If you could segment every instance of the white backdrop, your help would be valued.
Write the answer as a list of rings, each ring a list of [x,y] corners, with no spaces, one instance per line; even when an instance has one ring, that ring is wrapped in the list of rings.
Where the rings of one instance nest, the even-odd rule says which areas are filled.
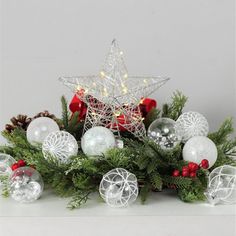
[[[189,102],[186,109],[196,110],[204,114],[210,122],[211,129],[215,129],[226,117],[236,115],[235,42],[235,9],[233,0],[222,1],[218,0],[180,0],[176,1],[166,0],[121,0],[117,1],[107,0],[13,0],[1,0],[1,46],[0,107],[0,129],[14,115],[21,113],[32,115],[42,110],[47,109],[56,114],[60,114],[60,97],[63,93],[70,99],[73,95],[57,81],[57,77],[64,75],[82,75],[93,74],[99,71],[113,38],[117,38],[125,54],[126,63],[130,74],[137,75],[164,75],[169,76],[173,79],[152,96],[157,99],[159,104],[167,101],[174,90],[179,89],[189,97]]]

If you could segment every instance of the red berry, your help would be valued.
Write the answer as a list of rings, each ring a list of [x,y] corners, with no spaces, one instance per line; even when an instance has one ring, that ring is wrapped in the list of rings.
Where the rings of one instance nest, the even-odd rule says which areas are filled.
[[[209,167],[209,161],[207,159],[203,159],[201,162],[200,166],[205,169],[208,169]]]
[[[11,168],[13,171],[19,168],[19,167],[18,163],[14,163],[11,167]]]
[[[189,175],[189,171],[184,170],[183,172],[182,170],[182,176],[184,177],[188,177]]]
[[[193,162],[189,162],[188,164],[189,170],[190,172],[194,172],[198,170],[198,165],[197,164]]]
[[[196,176],[196,172],[191,172],[189,176],[192,178],[195,178]]]
[[[26,162],[23,160],[18,160],[18,164],[20,168],[21,167],[26,166]]]
[[[189,173],[189,167],[187,166],[183,166],[182,169],[182,171],[188,171]]]
[[[174,170],[172,174],[173,177],[177,177],[180,176],[180,171],[178,170]]]

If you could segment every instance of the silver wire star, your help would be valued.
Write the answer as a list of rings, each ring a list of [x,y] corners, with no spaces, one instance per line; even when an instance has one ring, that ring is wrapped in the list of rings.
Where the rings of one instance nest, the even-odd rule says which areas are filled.
[[[120,49],[115,39],[112,42],[111,48],[108,54],[103,67],[99,75],[95,76],[85,76],[65,77],[61,77],[60,80],[75,93],[77,94],[78,98],[85,102],[87,104],[88,108],[85,120],[84,132],[90,128],[96,126],[102,126],[106,127],[119,136],[120,136],[120,130],[126,130],[133,134],[138,138],[141,139],[146,136],[146,132],[141,113],[138,105],[142,102],[142,98],[146,98],[169,80],[167,77],[147,77],[129,76],[123,59],[123,53]]]

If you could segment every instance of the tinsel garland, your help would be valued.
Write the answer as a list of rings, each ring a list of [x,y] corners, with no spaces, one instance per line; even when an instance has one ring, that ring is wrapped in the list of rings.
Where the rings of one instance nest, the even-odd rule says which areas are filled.
[[[3,135],[8,141],[10,145],[0,146],[0,152],[9,154],[17,160],[24,159],[27,164],[35,167],[41,174],[48,188],[53,189],[55,193],[62,197],[73,197],[68,206],[70,209],[77,208],[87,201],[90,194],[98,191],[99,184],[104,174],[114,168],[124,168],[137,176],[142,203],[146,200],[148,193],[152,191],[161,191],[166,188],[170,188],[175,189],[180,199],[186,202],[191,202],[205,199],[204,192],[207,186],[207,176],[209,172],[216,167],[227,164],[236,166],[236,162],[234,159],[236,156],[236,139],[231,139],[231,135],[233,131],[232,119],[227,119],[217,131],[207,136],[216,144],[218,151],[218,157],[216,162],[212,168],[208,170],[200,168],[195,178],[176,176],[172,176],[173,170],[180,170],[188,163],[183,160],[182,155],[183,144],[178,145],[173,149],[169,151],[164,151],[155,143],[147,139],[142,141],[138,140],[129,133],[125,132],[121,132],[125,147],[122,149],[115,148],[111,149],[105,154],[96,158],[91,159],[84,155],[80,147],[77,156],[74,156],[69,164],[62,164],[50,158],[45,160],[42,153],[41,147],[32,146],[27,140],[25,130],[20,127],[16,128],[11,132],[3,131]],[[175,120],[181,115],[187,98],[177,91],[173,96],[171,104],[164,104],[162,110],[158,109],[152,109],[147,115],[144,121],[146,127],[148,127],[152,121],[160,117],[167,117]],[[64,97],[62,97],[62,118],[57,120],[62,128],[70,133],[78,140],[81,140],[83,125],[79,112],[71,114],[68,109],[68,105]],[[6,185],[2,194],[8,196]],[[80,141],[77,142],[80,146]]]

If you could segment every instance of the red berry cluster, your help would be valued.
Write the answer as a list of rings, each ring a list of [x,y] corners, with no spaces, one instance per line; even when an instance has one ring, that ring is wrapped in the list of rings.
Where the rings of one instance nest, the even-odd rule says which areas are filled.
[[[19,167],[23,167],[26,166],[26,162],[24,160],[20,159],[21,160],[17,160],[19,161],[15,163],[11,166],[11,168],[13,171],[19,168]]]
[[[178,170],[174,170],[172,174],[173,177],[179,177],[181,175],[183,177],[188,177],[195,178],[197,174],[197,170],[200,168],[207,169],[209,167],[209,163],[208,160],[204,159],[203,159],[199,165],[198,164],[193,162],[189,162],[187,166],[183,166],[182,169],[182,173]]]

